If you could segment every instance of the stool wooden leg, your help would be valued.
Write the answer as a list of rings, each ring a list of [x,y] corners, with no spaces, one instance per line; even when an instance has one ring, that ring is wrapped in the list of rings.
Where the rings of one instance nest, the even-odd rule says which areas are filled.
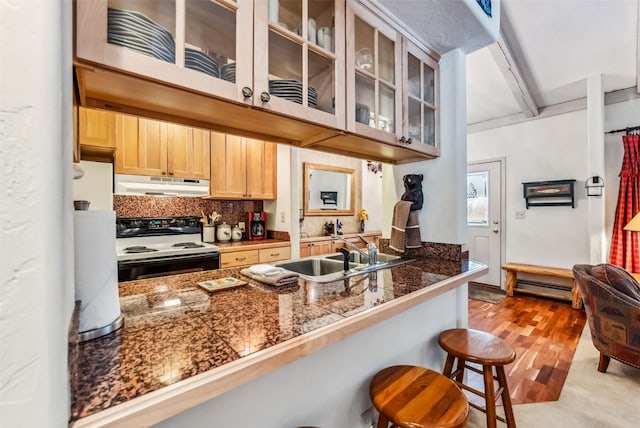
[[[389,422],[389,420],[385,414],[380,413],[377,425],[377,428],[388,428]]]
[[[504,366],[496,366],[496,372],[499,384],[503,388],[501,396],[504,408],[506,423],[508,428],[515,428],[516,426],[515,420],[514,416],[505,373]]]
[[[451,375],[455,358],[452,354],[447,354],[446,360],[443,372],[443,374],[449,378],[451,377]]]
[[[483,365],[484,388],[485,390],[485,405],[487,418],[487,428],[496,428],[497,424],[496,413],[495,392],[493,380],[494,380],[492,366],[488,365]]]
[[[456,374],[455,380],[460,383],[464,383],[464,375],[465,365],[466,361],[460,358],[458,358],[456,367],[456,371],[457,375]]]

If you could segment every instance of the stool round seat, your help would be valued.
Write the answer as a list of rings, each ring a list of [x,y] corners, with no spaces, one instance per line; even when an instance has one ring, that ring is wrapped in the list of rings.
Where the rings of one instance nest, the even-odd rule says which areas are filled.
[[[516,427],[504,366],[514,361],[516,356],[515,350],[505,341],[491,334],[471,329],[450,329],[440,333],[438,343],[447,353],[443,374],[454,381],[459,387],[484,399],[485,406],[483,407],[471,402],[471,406],[486,413],[487,428],[496,428],[498,420],[505,422],[508,428]],[[473,371],[483,376],[484,392],[464,383],[465,370]],[[504,417],[498,415],[496,409],[496,401],[499,397],[503,401]],[[481,370],[467,363],[473,363],[481,365]],[[497,379],[498,387],[496,391],[494,383]]]
[[[408,428],[461,428],[465,426],[469,413],[469,404],[467,399],[455,383],[445,376],[439,373],[426,368],[408,365],[400,365],[385,368],[375,375],[370,384],[370,395],[374,405],[380,414],[377,428],[386,428],[391,421],[396,427]]]
[[[514,361],[516,356],[515,350],[505,341],[495,336],[488,333],[476,330],[459,328],[444,331],[439,335],[438,342],[441,347],[447,352],[467,361],[484,365],[503,365],[508,364]]]

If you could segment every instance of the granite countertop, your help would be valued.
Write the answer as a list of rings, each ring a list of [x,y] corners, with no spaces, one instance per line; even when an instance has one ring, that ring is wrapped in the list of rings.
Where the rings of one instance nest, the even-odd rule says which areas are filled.
[[[425,295],[442,283],[447,283],[450,289],[483,272],[485,266],[469,260],[453,261],[434,258],[424,258],[391,268],[326,284],[320,284],[300,278],[297,284],[278,288],[271,287],[242,276],[239,268],[234,268],[177,275],[119,283],[121,309],[125,320],[123,328],[107,336],[78,344],[77,378],[72,381],[72,398],[71,421],[87,417],[166,387],[215,369],[253,358],[255,354],[322,328],[386,308],[388,303],[411,299],[415,295]],[[246,285],[214,292],[207,292],[198,286],[198,282],[230,276],[246,280]]]

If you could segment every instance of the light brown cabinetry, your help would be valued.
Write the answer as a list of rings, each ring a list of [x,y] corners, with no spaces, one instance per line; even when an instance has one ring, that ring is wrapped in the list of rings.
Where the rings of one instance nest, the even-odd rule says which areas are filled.
[[[80,156],[81,160],[112,162],[116,148],[116,135],[115,128],[117,114],[103,110],[89,109],[82,107],[78,107],[78,139],[80,147]]]
[[[403,35],[406,30],[385,20],[383,12],[365,1],[345,0],[280,0],[275,14],[270,15],[268,0],[170,0],[153,2],[132,0],[77,0],[75,18],[75,65],[81,105],[108,109],[116,107],[122,112],[248,136],[362,158],[400,163],[437,157],[437,99],[410,98],[408,89],[409,52],[413,43]],[[143,14],[153,22],[153,34],[169,46],[164,54],[155,41],[147,46],[128,33],[126,41],[108,33],[118,27],[105,25],[105,19],[116,23],[129,13]],[[437,65],[423,50],[415,57],[433,69],[437,88]],[[430,84],[428,71],[421,79]]]
[[[277,168],[276,145],[273,143],[226,134],[211,132],[211,157],[210,198],[231,199],[276,199],[277,195],[276,172]]]
[[[237,251],[230,251],[226,250],[220,254],[220,267],[225,268],[250,265],[260,263],[269,263],[277,261],[290,259],[291,255],[290,244],[273,246],[272,245],[265,248],[249,249],[241,249]]]
[[[309,242],[301,242],[300,247],[300,257],[306,257],[318,255],[328,254],[332,252],[332,239],[325,239],[317,241]]]
[[[125,116],[116,122],[117,146],[115,173],[154,176],[165,176],[181,178],[209,179],[210,135],[209,131],[148,119]]]
[[[328,254],[338,252],[340,248],[346,248],[352,251],[352,248],[348,247],[343,241],[326,236],[326,237],[303,239],[300,243],[300,257],[307,257]],[[377,246],[381,234],[380,232],[369,232],[361,235],[369,242],[374,242]],[[360,248],[364,248],[367,246],[354,234],[347,235],[343,235],[345,239],[354,244]]]
[[[420,151],[431,156],[439,155],[437,136],[437,93],[438,63],[415,43],[402,35],[400,31],[360,4],[353,1],[347,3],[347,34],[354,34],[353,43],[349,44],[346,54],[347,62],[347,129],[356,134],[393,145]]]

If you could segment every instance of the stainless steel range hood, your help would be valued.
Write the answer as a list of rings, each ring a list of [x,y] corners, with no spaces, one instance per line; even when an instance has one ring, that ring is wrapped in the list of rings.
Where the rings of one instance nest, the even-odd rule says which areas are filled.
[[[209,195],[209,180],[189,179],[162,177],[156,177],[132,175],[120,174],[114,174],[114,193],[120,195],[155,195],[178,196],[186,196],[197,197]]]

